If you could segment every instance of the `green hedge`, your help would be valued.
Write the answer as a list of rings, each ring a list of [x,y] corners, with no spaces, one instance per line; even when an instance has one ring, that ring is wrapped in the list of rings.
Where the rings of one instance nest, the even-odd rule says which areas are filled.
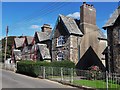
[[[55,67],[54,71],[54,75],[55,73],[56,75],[60,73],[57,73],[60,71],[60,67],[69,68],[75,68],[75,64],[73,62],[66,60],[58,62],[57,61],[53,62],[49,62],[41,61],[42,62],[38,61],[40,62],[36,62],[25,60],[23,61],[21,61],[17,63],[17,72],[20,73],[28,75],[35,77],[37,77],[41,72],[41,75],[43,71],[39,68],[42,66],[43,66],[47,68],[51,67]],[[48,71],[47,69],[46,73],[50,73],[49,69]],[[57,67],[59,68],[56,68]]]
[[[51,63],[51,67],[60,67],[71,68],[75,68],[75,64],[72,62],[68,60],[65,60],[61,61],[55,61]]]

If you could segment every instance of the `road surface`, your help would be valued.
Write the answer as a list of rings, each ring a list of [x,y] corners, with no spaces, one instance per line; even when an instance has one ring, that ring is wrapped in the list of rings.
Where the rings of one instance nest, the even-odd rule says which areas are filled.
[[[15,73],[11,71],[1,70],[0,68],[0,71],[2,71],[2,75],[1,73],[0,75],[2,78],[3,79],[0,78],[0,81],[2,81],[2,88],[73,88],[71,86],[63,85],[59,83],[43,79],[35,78],[19,74]]]

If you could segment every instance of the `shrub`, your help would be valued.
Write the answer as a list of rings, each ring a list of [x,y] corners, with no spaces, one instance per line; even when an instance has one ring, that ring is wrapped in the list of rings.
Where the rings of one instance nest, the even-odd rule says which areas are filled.
[[[69,68],[75,68],[75,64],[72,62],[68,60],[64,60],[62,61],[55,61],[51,63],[51,67],[55,67],[53,71],[54,75],[58,76],[59,75],[61,74],[61,68],[59,67],[63,67],[62,70],[63,70],[63,74],[66,75],[70,75],[70,71],[71,72]],[[57,68],[56,69],[56,67],[57,67]]]
[[[65,60],[61,61],[55,61],[51,63],[51,67],[58,67],[71,68],[75,68],[75,64],[72,62],[68,60]]]
[[[39,66],[37,63],[36,63],[32,61],[20,61],[22,62],[18,62],[17,65],[17,72],[20,73],[28,75],[35,77],[37,77],[39,73],[39,68],[38,70]]]
[[[88,69],[90,69],[90,78],[93,79],[98,79],[103,78],[101,77],[102,75],[100,68],[97,66],[92,66]]]
[[[46,67],[46,74],[50,74],[51,71],[50,71],[49,67],[56,67],[53,69],[53,73],[56,75],[60,74],[60,72],[61,68],[59,67],[70,68],[75,68],[75,64],[72,62],[67,60],[65,61],[56,62],[58,61],[53,62],[49,62],[41,61],[36,62],[32,61],[24,60],[25,61],[21,61],[17,63],[17,72],[20,73],[28,75],[35,77],[37,77],[40,73],[42,76],[43,68],[40,67],[43,67],[41,66]],[[69,72],[64,72],[66,74]]]

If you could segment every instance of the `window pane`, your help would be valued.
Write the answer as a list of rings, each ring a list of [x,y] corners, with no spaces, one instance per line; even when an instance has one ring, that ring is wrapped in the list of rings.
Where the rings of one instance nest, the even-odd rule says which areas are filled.
[[[65,43],[64,39],[64,36],[60,36],[58,39],[58,43],[57,41],[58,44],[56,44],[61,46]]]
[[[64,60],[63,57],[63,53],[61,52],[59,52],[57,56],[57,60]]]

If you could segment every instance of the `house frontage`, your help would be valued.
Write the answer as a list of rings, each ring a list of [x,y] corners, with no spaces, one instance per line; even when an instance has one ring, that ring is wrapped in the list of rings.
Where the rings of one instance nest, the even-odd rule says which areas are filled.
[[[80,20],[79,20],[63,15],[60,14],[57,19],[56,24],[53,30],[49,24],[45,24],[41,27],[41,31],[39,31],[35,32],[34,37],[25,37],[25,39],[23,43],[21,43],[17,41],[15,41],[15,45],[20,47],[16,47],[15,49],[22,53],[22,60],[23,58],[26,59],[36,60],[45,61],[43,60],[52,61],[50,60],[54,61],[69,60],[75,63],[77,68],[80,69],[85,70],[89,68],[91,66],[95,65],[99,66],[101,70],[105,70],[105,55],[102,54],[102,53],[105,49],[107,45],[107,40],[105,36],[96,24],[96,10],[93,5],[88,5],[90,4],[83,3],[81,7],[80,8]],[[16,44],[19,43],[18,45]]]
[[[14,38],[14,42],[12,48],[12,61],[16,63],[17,61],[22,60],[22,52],[24,44],[25,38],[24,36],[22,36]]]
[[[98,66],[102,69],[105,69],[105,57],[102,53],[106,47],[107,43],[106,37],[105,36],[97,26],[96,23],[96,10],[93,6],[88,4],[84,3],[83,4],[80,8],[80,20],[77,20],[67,16],[61,15],[59,15],[55,26],[51,36],[52,42],[52,59],[53,61],[57,60],[58,61],[65,60],[69,60],[75,63],[77,67],[77,68],[82,67],[80,63],[83,62],[83,67],[86,63],[88,68],[89,67],[93,65],[97,65]],[[90,61],[94,63],[90,64],[89,63]],[[87,69],[85,68],[79,68],[82,69]],[[87,62],[86,59],[86,58],[83,57],[87,57]],[[90,53],[86,53],[90,51]],[[99,62],[99,64],[96,63]],[[91,53],[93,54],[90,54]],[[87,54],[89,55],[86,55]]]
[[[29,36],[25,36],[25,38],[22,51],[22,59],[25,60],[34,60],[34,51],[33,53],[34,48],[35,40],[34,42],[34,37]]]
[[[50,37],[52,30],[51,26],[49,24],[45,24],[41,27],[41,31],[37,32],[39,31],[35,32],[35,33],[34,37],[36,50],[35,49],[36,60],[44,61],[43,60],[51,61],[52,57],[51,59],[51,47],[52,49],[51,45],[52,46],[51,44],[52,40],[51,42]]]
[[[104,26],[103,28],[106,30],[107,30],[108,47],[107,47],[105,52],[104,53],[106,56],[107,66],[108,66],[107,68],[109,72],[113,72],[118,73],[120,74],[120,5],[114,12],[111,17]]]
[[[35,33],[34,37],[28,36],[22,36],[14,38],[14,42],[12,50],[12,59],[14,62],[22,60],[28,60],[39,61],[48,60],[46,61],[51,61],[51,45],[52,47],[50,37],[52,29],[50,26],[51,25],[45,24],[40,28],[42,29],[39,33],[38,31],[36,32]]]

